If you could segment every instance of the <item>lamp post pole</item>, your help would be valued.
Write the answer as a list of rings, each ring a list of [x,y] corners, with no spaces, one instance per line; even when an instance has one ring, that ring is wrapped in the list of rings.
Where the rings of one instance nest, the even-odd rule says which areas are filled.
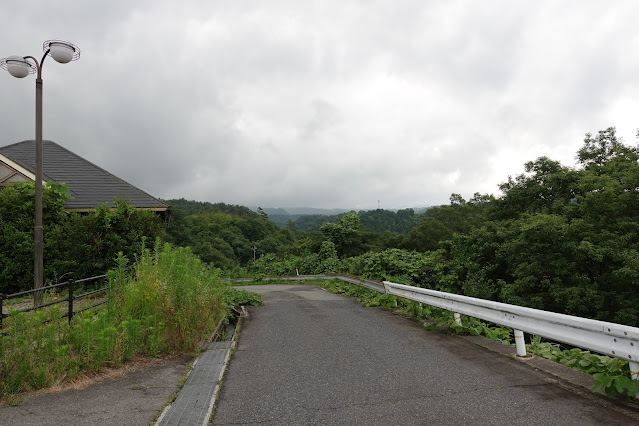
[[[35,215],[34,238],[34,291],[34,306],[40,305],[42,301],[42,293],[40,290],[43,286],[43,230],[42,217],[43,213],[42,162],[42,97],[43,87],[41,75],[42,66],[48,52],[47,50],[40,63],[36,79],[36,162],[35,185]]]
[[[37,73],[36,78],[36,141],[35,158],[36,162],[35,181],[35,215],[34,238],[34,306],[40,305],[42,301],[43,273],[43,225],[42,221],[43,211],[43,186],[42,153],[43,149],[42,134],[43,121],[42,116],[43,94],[42,67],[47,56],[52,56],[58,63],[66,63],[80,58],[80,50],[73,44],[57,40],[50,40],[43,43],[44,54],[39,63],[34,56],[13,56],[0,60],[0,67],[7,70],[13,77],[22,78],[31,73]]]

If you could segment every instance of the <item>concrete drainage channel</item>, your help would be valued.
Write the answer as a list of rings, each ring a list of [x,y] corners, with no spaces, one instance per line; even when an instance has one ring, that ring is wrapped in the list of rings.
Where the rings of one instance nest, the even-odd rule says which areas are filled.
[[[156,426],[191,425],[205,425],[209,422],[220,387],[220,384],[232,351],[236,344],[236,331],[242,319],[248,316],[246,309],[242,306],[240,311],[234,309],[228,325],[221,321],[210,341],[202,345],[204,351],[196,360],[187,376],[186,381],[174,402],[165,408],[155,424]]]

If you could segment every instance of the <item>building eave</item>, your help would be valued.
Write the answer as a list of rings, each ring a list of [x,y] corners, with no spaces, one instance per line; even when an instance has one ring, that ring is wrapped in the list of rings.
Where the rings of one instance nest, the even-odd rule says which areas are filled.
[[[2,154],[0,154],[0,161],[6,164],[32,181],[35,181],[35,174],[29,170]],[[46,182],[44,179],[42,182],[44,185]]]

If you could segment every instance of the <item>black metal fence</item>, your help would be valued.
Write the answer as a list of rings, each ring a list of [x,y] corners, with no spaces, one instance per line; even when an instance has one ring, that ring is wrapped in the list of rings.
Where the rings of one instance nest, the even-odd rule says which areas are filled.
[[[58,291],[63,291],[66,289],[68,293],[65,298],[48,301],[39,305],[20,309],[14,309],[20,312],[28,312],[63,303],[67,303],[67,312],[59,318],[67,317],[70,323],[73,316],[81,312],[94,308],[107,302],[107,300],[103,300],[84,307],[76,311],[74,309],[74,302],[91,296],[107,292],[108,288],[107,274],[93,277],[78,280],[70,279],[68,281],[43,287],[39,289],[34,289],[8,295],[0,294],[0,330],[2,330],[3,320],[11,315],[4,313],[4,302],[8,300],[33,295],[38,292],[42,293],[53,290]],[[76,294],[80,284],[82,293]]]

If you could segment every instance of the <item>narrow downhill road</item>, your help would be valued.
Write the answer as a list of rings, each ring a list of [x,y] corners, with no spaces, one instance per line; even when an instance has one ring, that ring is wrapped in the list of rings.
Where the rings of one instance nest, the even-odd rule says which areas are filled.
[[[224,377],[222,388],[214,413],[213,424],[321,425],[332,424],[391,425],[427,424],[440,425],[621,425],[637,424],[637,418],[614,408],[612,404],[594,395],[568,390],[552,377],[506,357],[492,353],[463,339],[424,330],[419,322],[400,317],[382,309],[362,307],[355,299],[334,295],[309,285],[263,285],[248,288],[263,295],[265,306],[249,308],[250,316],[240,331],[239,343]]]

